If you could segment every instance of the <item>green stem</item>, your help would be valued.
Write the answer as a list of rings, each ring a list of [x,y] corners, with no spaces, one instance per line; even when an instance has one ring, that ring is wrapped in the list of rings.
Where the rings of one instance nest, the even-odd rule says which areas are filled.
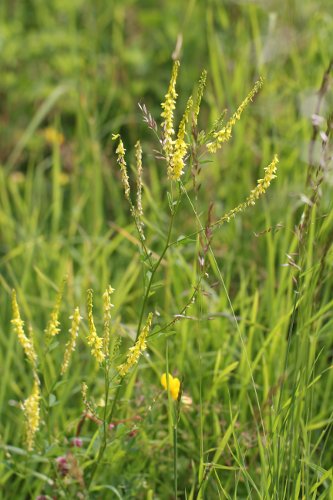
[[[178,456],[177,452],[178,428],[177,429],[178,421],[176,417],[176,421],[173,428],[173,438],[174,444],[173,442],[174,454],[174,491],[175,499],[177,500],[178,481],[177,472],[177,462]]]
[[[149,295],[156,271],[157,271],[169,247],[172,230],[174,218],[180,201],[180,195],[179,197],[176,206],[171,214],[167,237],[165,245],[159,258],[152,270],[144,297],[141,309],[136,338],[136,340],[138,339],[141,329],[143,318]]]

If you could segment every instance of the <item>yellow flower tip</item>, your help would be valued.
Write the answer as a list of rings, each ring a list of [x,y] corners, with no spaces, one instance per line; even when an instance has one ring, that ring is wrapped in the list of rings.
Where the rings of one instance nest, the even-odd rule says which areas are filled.
[[[123,186],[125,194],[126,199],[130,202],[130,189],[129,178],[127,172],[127,165],[125,159],[125,154],[126,150],[125,149],[121,138],[119,134],[115,135],[113,135],[113,140],[119,138],[119,142],[117,147],[116,149],[117,161],[120,167],[121,173],[121,179]]]
[[[260,77],[246,97],[231,117],[225,126],[220,130],[214,133],[214,140],[206,145],[209,152],[213,153],[217,151],[221,147],[223,143],[227,142],[231,139],[232,135],[232,131],[237,121],[239,121],[244,110],[253,99],[254,97],[259,91],[263,85],[264,81],[262,77]]]
[[[169,386],[170,394],[173,399],[176,400],[178,399],[181,383],[180,385],[180,380],[176,377],[174,377],[170,374],[168,374],[168,379],[166,373],[163,373],[160,380],[161,384],[165,390],[168,390],[168,386]]]
[[[123,144],[122,140],[120,138],[119,143],[116,150],[116,154],[119,155],[124,156],[126,151]]]

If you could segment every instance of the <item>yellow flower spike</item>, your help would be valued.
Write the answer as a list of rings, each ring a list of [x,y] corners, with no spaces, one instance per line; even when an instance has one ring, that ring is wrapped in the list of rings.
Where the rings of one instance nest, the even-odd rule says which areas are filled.
[[[16,296],[16,292],[14,289],[12,292],[12,317],[11,324],[13,325],[13,329],[16,334],[21,345],[24,351],[26,356],[33,367],[37,366],[36,365],[37,359],[37,355],[34,348],[32,340],[25,335],[24,330],[24,322],[21,318]]]
[[[162,123],[163,135],[163,150],[165,154],[166,159],[168,163],[172,155],[174,142],[173,140],[174,130],[173,117],[173,113],[175,108],[176,100],[178,95],[175,90],[178,71],[180,65],[179,61],[175,61],[173,66],[171,79],[167,93],[165,96],[165,101],[161,104],[162,110],[161,117],[165,119]]]
[[[197,126],[199,111],[200,113],[200,107],[206,84],[207,76],[207,72],[208,71],[204,70],[201,75],[198,86],[197,94],[195,103],[193,111],[193,120],[192,118],[193,127]]]
[[[37,375],[35,371],[34,376],[34,382],[32,391],[31,395],[27,398],[21,406],[25,416],[26,424],[26,441],[28,450],[32,451],[34,447],[35,436],[39,428],[40,422],[40,407],[39,403],[40,399],[40,383]]]
[[[208,143],[207,148],[209,152],[215,152],[222,147],[222,144],[229,141],[232,135],[233,128],[237,121],[239,121],[242,113],[247,106],[253,99],[263,85],[263,80],[261,77],[255,84],[252,89],[238,108],[224,127],[219,131],[214,133],[214,141]]]
[[[111,302],[111,296],[114,290],[110,285],[105,291],[103,295],[103,351],[105,356],[108,357],[109,355],[110,333],[111,310],[114,306]]]
[[[57,294],[57,296],[54,308],[50,315],[50,318],[47,326],[45,330],[46,335],[49,337],[55,336],[59,334],[60,330],[59,325],[60,327],[59,317],[60,307],[66,281],[66,279],[64,279]]]
[[[189,113],[193,104],[193,100],[191,96],[188,100],[184,114],[180,123],[176,141],[175,140],[174,148],[170,162],[168,168],[168,177],[173,180],[179,180],[182,174],[185,165],[184,160],[187,150],[187,145],[184,139],[186,130],[186,125],[188,121]]]
[[[119,138],[119,142],[116,150],[117,160],[118,163],[120,167],[121,173],[121,179],[123,186],[125,194],[125,196],[129,203],[131,204],[130,193],[130,188],[129,179],[127,171],[127,165],[125,159],[125,154],[126,150],[125,149],[121,138],[119,134],[115,135],[113,135],[112,139],[115,140]]]
[[[247,197],[245,201],[241,203],[233,209],[228,212],[220,219],[215,223],[215,225],[224,223],[229,221],[233,218],[239,213],[243,211],[249,207],[255,205],[256,200],[258,200],[266,191],[270,185],[272,180],[276,179],[277,165],[279,161],[277,154],[275,154],[270,164],[266,167],[264,169],[265,174],[263,179],[259,179],[255,188],[251,191],[249,196]]]
[[[161,384],[164,388],[166,390],[168,390],[168,382],[169,384],[169,388],[172,399],[177,400],[179,395],[180,387],[180,380],[176,377],[174,377],[170,374],[168,374],[168,379],[166,373],[163,373],[160,380]]]
[[[142,198],[142,191],[143,187],[142,176],[143,169],[142,164],[142,148],[140,142],[141,141],[137,141],[135,145],[136,169],[137,167],[137,184],[136,209],[135,213],[137,221],[137,226],[142,240],[146,240],[145,239],[143,228],[144,225],[142,219],[143,215]]]
[[[95,326],[93,316],[93,291],[88,289],[87,294],[87,304],[88,326],[89,332],[87,338],[87,342],[91,349],[92,356],[96,358],[99,363],[103,362],[105,356],[103,350],[103,338],[98,337]]]
[[[147,346],[146,340],[152,324],[153,313],[149,313],[146,323],[141,332],[134,346],[130,347],[128,351],[127,357],[125,362],[117,367],[119,373],[123,378],[127,374],[132,367],[137,363],[141,354],[146,350]]]
[[[69,341],[66,343],[66,347],[63,361],[61,369],[62,376],[68,369],[71,357],[76,347],[76,340],[78,336],[79,326],[81,319],[79,308],[77,307],[74,312],[73,316],[69,317],[72,319],[71,327],[69,331],[70,335]]]

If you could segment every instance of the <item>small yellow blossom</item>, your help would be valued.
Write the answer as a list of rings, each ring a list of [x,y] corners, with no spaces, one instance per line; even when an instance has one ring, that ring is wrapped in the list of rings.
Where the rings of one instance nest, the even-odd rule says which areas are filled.
[[[111,296],[114,290],[110,285],[105,291],[103,295],[103,351],[105,356],[109,356],[110,332],[111,310],[114,306],[111,302]]]
[[[168,177],[173,180],[179,180],[182,174],[185,165],[184,160],[187,150],[187,145],[184,139],[186,130],[186,125],[188,121],[189,113],[193,104],[192,96],[190,97],[187,104],[184,114],[180,123],[176,141],[175,141],[173,153],[169,163],[168,170]]]
[[[73,316],[71,316],[72,321],[70,331],[69,329],[70,335],[69,341],[66,344],[66,346],[63,363],[62,362],[61,373],[62,375],[67,371],[72,354],[76,347],[76,340],[78,335],[79,327],[80,322],[82,318],[81,319],[79,308],[77,307],[74,312]]]
[[[48,143],[51,145],[62,145],[64,142],[64,135],[52,127],[48,127],[43,130],[43,134],[46,141]]]
[[[39,428],[40,420],[40,405],[39,407],[40,395],[39,380],[37,375],[35,372],[34,377],[34,383],[32,392],[30,396],[26,399],[22,405],[22,410],[24,411],[26,422],[26,437],[27,447],[29,451],[33,450],[34,446],[35,436]]]
[[[180,65],[179,61],[175,61],[173,67],[172,74],[168,90],[165,96],[165,101],[161,104],[162,110],[161,117],[165,119],[162,123],[163,135],[163,150],[168,163],[172,155],[174,142],[173,139],[174,131],[173,116],[174,108],[175,110],[176,99],[178,95],[175,90],[178,71]]]
[[[232,130],[237,121],[240,120],[241,115],[244,110],[247,106],[253,99],[263,85],[263,80],[261,77],[255,84],[253,88],[224,127],[219,131],[215,132],[214,135],[215,140],[207,144],[207,149],[211,152],[215,152],[221,147],[223,143],[229,141],[232,135]]]
[[[93,291],[88,289],[87,294],[87,304],[88,324],[88,328],[89,332],[87,338],[87,342],[91,349],[91,353],[96,359],[100,364],[104,360],[105,356],[103,350],[103,338],[98,337],[95,326],[93,316]]]
[[[177,400],[179,395],[180,387],[180,380],[176,377],[174,377],[170,374],[168,374],[168,379],[166,373],[163,373],[161,377],[160,381],[165,390],[169,389],[171,396],[174,400]]]
[[[24,322],[21,318],[19,308],[17,302],[15,289],[12,292],[12,318],[11,322],[14,331],[17,335],[19,341],[30,363],[35,367],[37,360],[37,356],[31,339],[26,336],[24,332]]]
[[[117,367],[119,373],[123,378],[127,374],[130,369],[138,362],[139,358],[142,353],[147,347],[146,339],[150,330],[152,322],[153,315],[151,312],[148,316],[146,323],[141,332],[134,346],[130,347],[128,351],[127,357],[125,362]]]

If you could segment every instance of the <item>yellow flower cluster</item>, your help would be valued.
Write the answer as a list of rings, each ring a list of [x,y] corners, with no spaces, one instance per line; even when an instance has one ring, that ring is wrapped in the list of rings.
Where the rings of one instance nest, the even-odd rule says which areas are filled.
[[[176,377],[174,377],[170,374],[168,374],[168,378],[166,373],[163,373],[161,377],[160,381],[165,390],[169,389],[171,396],[174,400],[177,400],[179,395],[180,387],[180,380]]]
[[[127,374],[130,369],[137,363],[142,352],[147,349],[147,345],[146,340],[151,327],[153,315],[151,312],[148,316],[146,323],[141,332],[134,346],[130,347],[127,356],[126,361],[122,364],[117,367],[119,373],[123,378]]]
[[[131,203],[130,196],[130,189],[129,178],[127,172],[127,167],[125,159],[125,154],[126,150],[125,149],[122,141],[119,135],[120,134],[113,136],[113,140],[119,138],[119,143],[116,150],[117,157],[117,161],[120,167],[121,173],[121,178],[125,194],[126,199]]]
[[[248,205],[254,205],[256,200],[260,198],[260,196],[264,194],[270,185],[271,181],[276,178],[277,166],[279,160],[277,155],[275,154],[273,159],[271,163],[266,167],[264,169],[265,174],[263,179],[259,179],[257,182],[257,186],[252,190],[249,196],[246,201]]]
[[[142,150],[141,145],[139,140],[135,145],[135,152],[137,172],[137,189],[136,206],[136,210],[135,214],[137,218],[137,226],[142,240],[145,240],[143,229],[143,223],[142,219],[143,215],[142,198],[142,190],[143,186],[142,179],[142,170],[143,172],[142,163]]]
[[[48,323],[47,327],[45,330],[46,335],[50,337],[57,335],[60,331],[60,327],[59,329],[60,323],[58,319],[60,310],[61,302],[61,301],[66,280],[64,280],[57,295],[56,302],[53,311],[51,312],[50,319]]]
[[[182,174],[185,165],[184,160],[187,150],[187,145],[184,139],[185,138],[186,126],[191,108],[193,104],[192,96],[188,100],[186,108],[184,114],[180,123],[176,141],[175,141],[173,153],[169,163],[168,170],[168,175],[169,179],[174,180],[179,180]]]
[[[175,61],[173,68],[170,82],[167,93],[165,96],[165,101],[161,104],[162,110],[161,117],[165,119],[162,123],[163,135],[163,150],[168,164],[173,152],[173,137],[174,133],[173,114],[175,107],[176,100],[178,95],[175,90],[178,71],[180,65],[179,61]]]
[[[69,331],[70,333],[69,340],[66,344],[66,346],[63,363],[62,362],[61,373],[62,375],[67,371],[72,354],[74,352],[76,345],[76,340],[78,335],[79,327],[80,322],[82,318],[81,319],[79,308],[77,307],[74,312],[73,316],[69,319],[72,319],[71,327]]]
[[[12,317],[11,324],[13,325],[13,329],[17,335],[19,341],[30,363],[35,367],[37,360],[37,356],[33,345],[32,340],[27,337],[24,332],[24,322],[21,318],[19,308],[17,302],[15,289],[12,292]]]
[[[232,130],[237,121],[240,120],[241,115],[244,110],[247,106],[253,99],[263,85],[263,80],[261,77],[255,84],[253,88],[224,127],[219,131],[214,133],[214,141],[207,143],[207,149],[211,152],[216,152],[220,147],[221,149],[222,144],[230,140],[232,134]]]
[[[109,356],[110,333],[111,310],[113,306],[111,302],[111,296],[114,290],[110,285],[105,291],[103,295],[103,351],[105,356]]]
[[[254,205],[256,200],[260,198],[266,191],[270,185],[271,181],[276,177],[277,165],[279,161],[278,156],[274,155],[272,162],[264,169],[265,173],[264,178],[258,180],[256,186],[250,193],[250,194],[243,203],[239,204],[238,206],[231,210],[214,224],[222,224],[225,222],[230,222],[231,219],[235,217],[235,215],[249,207]]]
[[[40,407],[39,403],[40,399],[40,383],[37,375],[35,372],[34,376],[34,380],[33,389],[31,395],[26,399],[22,405],[22,410],[24,411],[26,422],[26,437],[27,447],[29,451],[33,450],[34,446],[35,436],[39,428],[40,422]]]
[[[103,338],[98,337],[95,326],[93,316],[93,291],[88,289],[87,294],[87,306],[88,324],[88,328],[89,332],[87,338],[87,342],[91,349],[91,353],[96,359],[99,363],[103,362],[105,356],[103,350]]]

